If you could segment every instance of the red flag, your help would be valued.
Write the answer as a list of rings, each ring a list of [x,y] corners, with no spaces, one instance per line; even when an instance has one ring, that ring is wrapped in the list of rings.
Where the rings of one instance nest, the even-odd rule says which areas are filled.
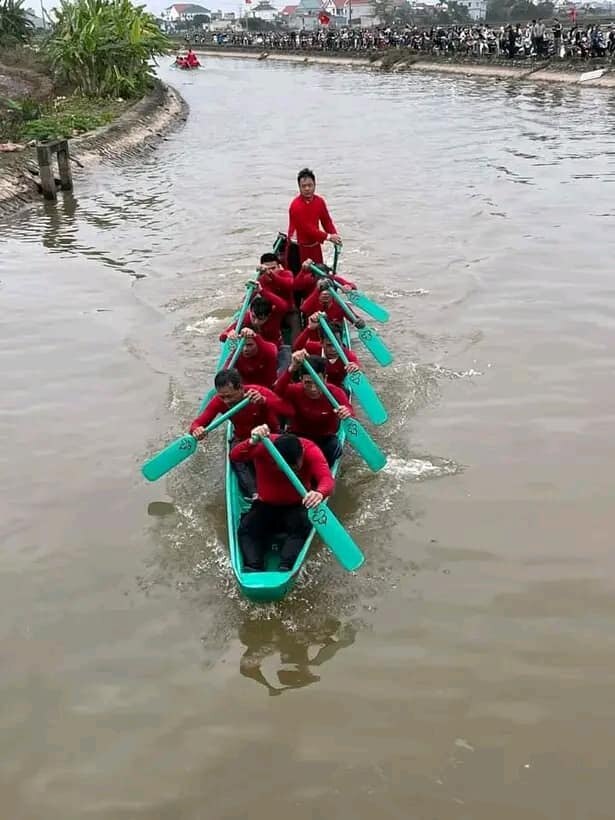
[[[245,0],[243,1],[247,4],[251,4],[252,2],[252,0]]]
[[[318,19],[321,24],[327,26],[330,22],[330,17],[323,11],[322,10],[319,14]]]

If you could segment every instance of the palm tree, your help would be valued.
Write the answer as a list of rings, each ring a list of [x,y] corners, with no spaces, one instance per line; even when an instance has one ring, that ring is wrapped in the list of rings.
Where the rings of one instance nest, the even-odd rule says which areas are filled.
[[[24,8],[24,0],[0,0],[0,44],[7,45],[29,41],[34,28],[34,25],[29,11]]]

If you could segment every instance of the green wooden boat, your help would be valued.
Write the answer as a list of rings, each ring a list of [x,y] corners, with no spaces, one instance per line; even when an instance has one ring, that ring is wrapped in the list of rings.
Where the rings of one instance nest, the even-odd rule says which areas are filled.
[[[283,599],[292,589],[310,550],[315,534],[314,528],[310,531],[291,571],[285,572],[278,572],[279,560],[278,546],[283,534],[273,541],[266,557],[266,572],[245,572],[238,540],[238,530],[241,517],[250,507],[250,503],[241,494],[236,476],[229,459],[229,446],[233,433],[232,422],[227,424],[226,450],[225,487],[227,526],[230,560],[237,584],[242,594],[248,599],[255,602],[271,602]],[[344,345],[350,346],[350,338],[347,326],[344,326]],[[341,458],[332,467],[332,473],[336,478],[339,471]],[[343,447],[345,443],[345,435],[340,430],[340,441]]]

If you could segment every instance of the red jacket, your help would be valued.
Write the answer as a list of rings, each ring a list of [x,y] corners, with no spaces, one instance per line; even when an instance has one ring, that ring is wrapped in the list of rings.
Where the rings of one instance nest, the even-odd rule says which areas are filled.
[[[326,309],[320,304],[319,298],[321,292],[316,289],[301,302],[300,309],[303,314],[308,317],[314,313],[324,310],[328,322],[340,323],[345,317],[345,313],[336,301],[331,296],[331,303]]]
[[[237,462],[252,461],[255,467],[258,498],[265,503],[279,505],[292,505],[300,502],[300,497],[287,478],[275,463],[262,442],[254,444],[249,439],[234,446],[230,452],[230,459]],[[302,465],[297,475],[307,490],[316,490],[326,497],[332,493],[335,484],[333,476],[319,447],[309,440],[301,438],[304,453]],[[271,438],[274,442],[279,437],[272,434]]]
[[[337,230],[329,214],[325,200],[317,194],[308,202],[299,194],[289,205],[289,224],[287,234],[290,240],[296,235],[299,247],[301,262],[309,258],[318,263],[323,262],[321,245],[326,239],[328,234],[336,234]]]
[[[242,382],[263,386],[271,389],[277,377],[277,364],[278,348],[274,343],[265,341],[260,335],[256,333],[254,340],[258,348],[258,353],[252,357],[248,357],[241,353],[238,358],[235,366],[242,378]]]
[[[297,275],[294,280],[294,288],[296,292],[305,294],[303,296],[309,296],[314,290],[320,278],[315,275],[310,269],[302,269]],[[333,279],[341,285],[350,287],[356,290],[356,283],[334,274]]]
[[[296,339],[293,346],[293,350],[306,349],[310,355],[314,355],[323,356],[327,362],[326,375],[326,381],[341,388],[346,374],[345,366],[340,358],[336,357],[333,361],[324,356],[322,344],[317,330],[313,331],[306,327]],[[356,364],[361,367],[360,361],[352,350],[342,346],[342,349],[349,361]]]
[[[268,299],[272,305],[272,311],[269,317],[261,328],[257,330],[252,324],[249,312],[245,317],[242,327],[246,327],[254,329],[260,334],[265,341],[274,343],[278,348],[282,343],[281,328],[281,324],[288,310],[287,302],[271,290],[266,287],[261,287],[261,295]],[[237,327],[235,321],[220,334],[219,339],[222,342],[226,341],[229,332]]]
[[[274,386],[274,391],[286,401],[292,408],[289,427],[290,431],[300,436],[315,439],[336,434],[338,430],[340,421],[328,399],[322,394],[316,399],[307,398],[302,383],[291,383],[291,374],[287,369],[279,378]],[[346,407],[353,413],[347,395],[342,389],[334,385],[328,385],[330,391],[339,404]]]
[[[259,281],[263,288],[267,289],[285,300],[287,304],[287,311],[293,307],[293,295],[295,279],[291,271],[284,269],[280,269],[260,276]]]
[[[259,425],[266,424],[274,431],[279,430],[279,415],[287,417],[292,414],[292,406],[270,390],[262,386],[251,384],[243,386],[245,390],[255,389],[265,397],[265,403],[259,404],[251,403],[231,418],[235,429],[235,436],[239,439],[249,438],[254,427]],[[219,415],[230,409],[217,395],[212,398],[203,411],[190,425],[189,433],[198,427],[205,427]]]

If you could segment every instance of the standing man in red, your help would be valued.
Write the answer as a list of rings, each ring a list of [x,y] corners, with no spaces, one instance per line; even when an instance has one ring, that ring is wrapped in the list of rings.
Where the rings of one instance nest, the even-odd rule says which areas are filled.
[[[314,192],[316,186],[314,172],[307,168],[299,171],[297,179],[300,194],[290,203],[289,214],[288,239],[298,242],[301,264],[309,258],[318,264],[323,262],[321,245],[325,240],[341,246],[342,241],[330,216],[325,200]]]

